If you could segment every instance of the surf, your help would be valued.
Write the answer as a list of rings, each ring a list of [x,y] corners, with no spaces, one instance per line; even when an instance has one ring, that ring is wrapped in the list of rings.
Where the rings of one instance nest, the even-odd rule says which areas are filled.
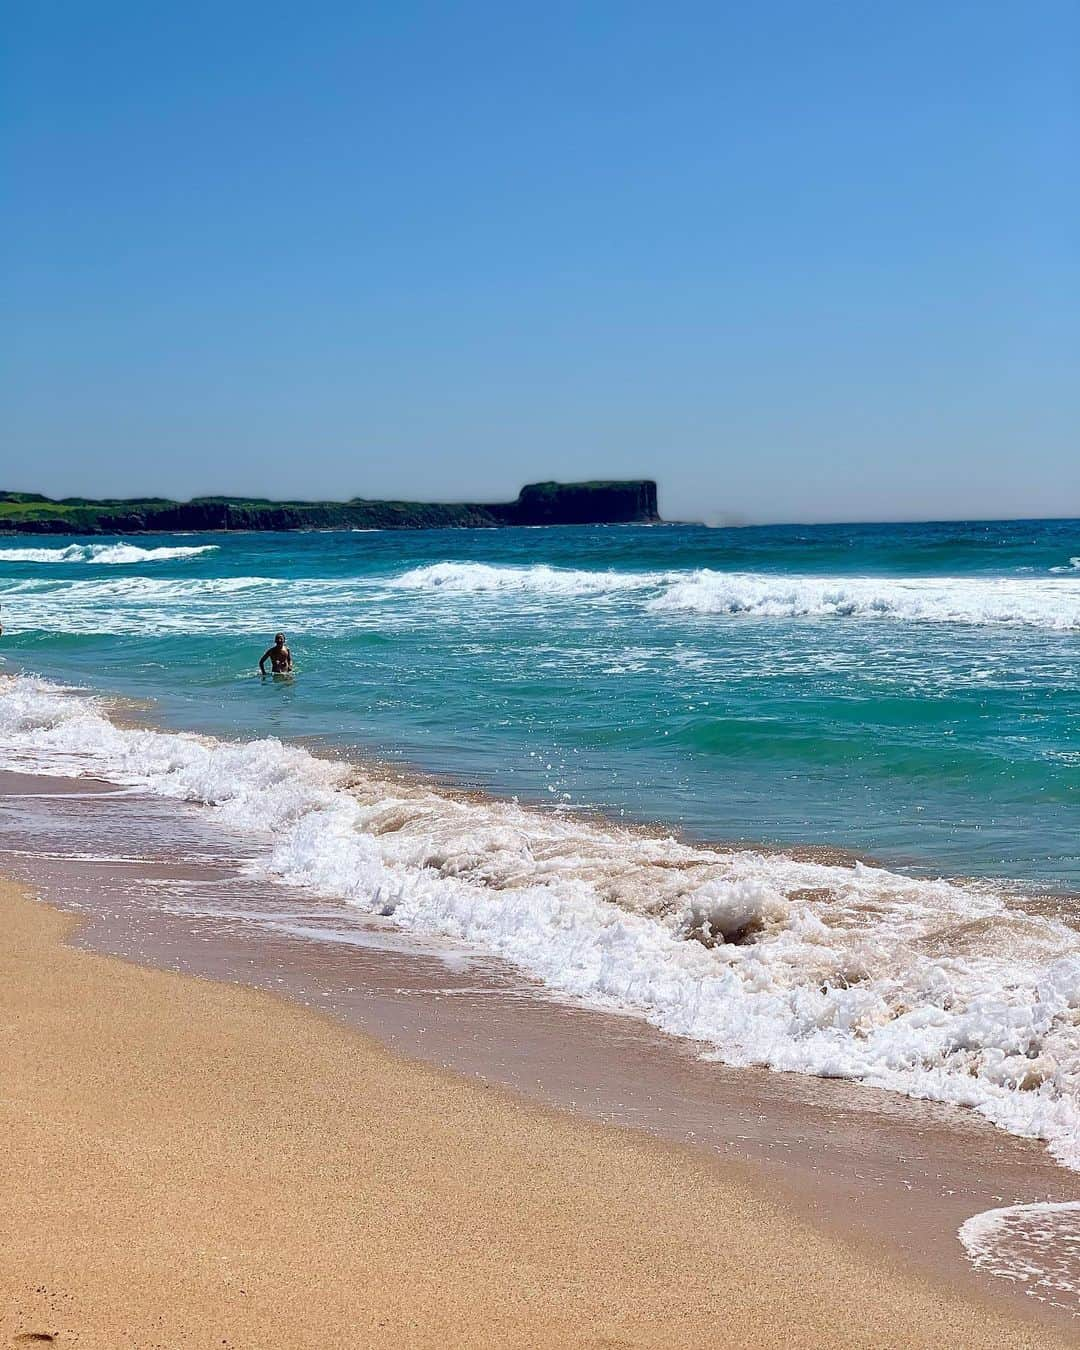
[[[32,677],[15,676],[0,685],[1,763],[64,775],[90,773],[208,808],[212,818],[259,841],[262,853],[250,866],[268,879],[303,886],[432,937],[457,940],[506,959],[560,995],[638,1016],[669,1034],[696,1040],[705,1054],[727,1063],[834,1077],[973,1109],[1006,1132],[1044,1140],[1061,1163],[1080,1168],[1080,933],[1060,920],[1023,909],[1024,901],[995,887],[916,878],[861,863],[835,866],[782,853],[710,848],[489,798],[466,799],[274,739],[237,740],[117,726],[93,698]]]
[[[446,561],[408,570],[389,582],[390,587],[435,595],[556,600],[625,595],[654,616],[689,614],[716,618],[821,619],[985,626],[1029,626],[1064,632],[1080,628],[1080,578],[911,577],[825,576],[699,570],[647,572],[561,568],[548,565],[498,566],[483,563]]]
[[[72,544],[57,548],[12,548],[0,549],[0,562],[43,564],[69,564],[84,563],[98,565],[127,565],[165,562],[194,557],[216,551],[219,546],[214,544],[193,546],[166,546],[146,548],[123,542],[94,544]]]

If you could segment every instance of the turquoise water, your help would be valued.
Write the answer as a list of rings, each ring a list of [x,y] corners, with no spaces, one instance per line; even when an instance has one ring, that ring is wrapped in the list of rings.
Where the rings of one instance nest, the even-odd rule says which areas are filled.
[[[267,735],[371,752],[504,794],[673,825],[698,838],[829,845],[864,852],[911,872],[1000,877],[1051,888],[1080,889],[1080,521],[717,529],[683,526],[466,531],[159,536],[122,540],[0,538],[0,585],[7,666],[154,703],[156,719],[170,726],[246,737]],[[288,635],[298,670],[293,681],[260,680],[252,671],[278,628]]]

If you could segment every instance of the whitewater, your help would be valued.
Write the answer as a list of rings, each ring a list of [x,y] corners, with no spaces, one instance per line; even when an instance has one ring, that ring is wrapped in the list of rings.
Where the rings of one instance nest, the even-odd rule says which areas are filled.
[[[603,608],[605,600],[628,601],[643,615],[719,616],[752,619],[878,620],[905,623],[1030,627],[1067,632],[1080,630],[1080,575],[1048,579],[792,577],[742,573],[588,571],[547,566],[497,566],[469,563],[439,563],[391,576],[338,581],[247,576],[202,578],[41,581],[29,576],[8,584],[7,595],[18,599],[20,626],[48,630],[57,624],[62,604],[68,629],[84,632],[165,631],[176,625],[168,603],[185,600],[191,605],[183,620],[199,630],[214,631],[227,616],[214,602],[223,595],[243,596],[249,632],[274,624],[273,611],[306,609],[303,627],[341,628],[356,622],[340,608],[343,602],[383,601],[402,593],[468,602],[513,601],[524,607],[577,600]],[[193,558],[207,551],[206,547],[142,549],[107,545],[91,558],[59,550],[0,550],[0,561],[41,562],[81,562],[116,565]]]
[[[974,1266],[983,1272],[1019,1284],[1030,1297],[1074,1311],[1080,1302],[1080,1281],[1077,1277],[1077,1267],[1080,1260],[1080,1202],[1036,1202],[1028,1204],[1000,1207],[974,1215],[961,1225],[958,1236]]]
[[[206,807],[211,817],[261,843],[263,852],[250,866],[267,877],[310,888],[425,934],[459,940],[504,958],[560,994],[641,1017],[668,1033],[691,1038],[722,1062],[843,1078],[917,1097],[971,1108],[1010,1133],[1044,1140],[1060,1162],[1080,1168],[1080,933],[1062,920],[1025,909],[1023,899],[991,886],[914,878],[863,863],[825,865],[786,853],[710,848],[505,801],[467,799],[418,782],[403,782],[344,759],[318,757],[277,739],[235,740],[115,725],[95,698],[28,675],[0,681],[0,764],[39,772],[96,775]]]
[[[95,544],[74,544],[53,548],[0,548],[0,562],[46,564],[88,563],[98,565],[127,565],[139,563],[158,562],[194,557],[214,551],[217,545],[183,546],[166,546],[148,549],[122,542]]]

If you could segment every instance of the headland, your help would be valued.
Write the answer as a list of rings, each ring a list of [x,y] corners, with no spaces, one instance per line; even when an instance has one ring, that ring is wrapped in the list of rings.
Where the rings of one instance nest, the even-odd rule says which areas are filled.
[[[428,529],[591,524],[639,524],[659,521],[656,482],[645,478],[568,483],[544,482],[526,485],[514,501],[505,503],[434,503],[356,498],[345,501],[274,501],[263,498],[211,496],[180,502],[164,498],[105,499],[69,498],[56,500],[39,494],[0,491],[0,531],[42,534],[121,534],[164,531],[351,529]]]

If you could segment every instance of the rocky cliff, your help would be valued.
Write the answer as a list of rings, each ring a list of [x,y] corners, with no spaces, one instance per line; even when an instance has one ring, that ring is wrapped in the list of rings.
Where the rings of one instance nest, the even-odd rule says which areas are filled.
[[[604,482],[567,483],[547,482],[528,485],[521,489],[517,501],[506,507],[489,508],[495,511],[508,510],[508,523],[523,525],[650,522],[658,520],[657,486],[653,480],[617,480]]]
[[[52,499],[36,494],[0,492],[0,530],[34,533],[120,534],[158,531],[277,530],[353,528],[410,529],[572,524],[647,523],[658,520],[656,483],[651,480],[612,480],[564,484],[551,482],[526,485],[513,503],[431,503],[353,499],[346,502],[312,502],[222,497],[196,498],[184,503],[159,498],[94,500],[81,498]]]

